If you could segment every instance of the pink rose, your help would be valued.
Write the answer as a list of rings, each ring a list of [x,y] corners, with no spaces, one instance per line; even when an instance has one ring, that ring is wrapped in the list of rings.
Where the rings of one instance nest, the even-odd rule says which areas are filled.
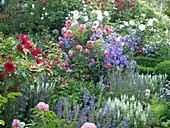
[[[15,68],[14,64],[10,61],[9,61],[5,63],[4,64],[4,68],[6,71],[7,72],[12,72],[16,69]]]
[[[56,47],[59,48],[59,44],[56,44]]]
[[[109,33],[112,33],[114,31],[111,29],[109,29]]]
[[[39,109],[39,111],[41,111],[43,107],[44,111],[49,111],[49,105],[44,103],[45,102],[39,102],[39,105],[38,103],[36,107],[40,108]]]
[[[68,35],[66,33],[62,36],[66,39],[68,38]]]
[[[72,24],[71,20],[67,20],[66,23],[67,26],[70,26]]]
[[[19,39],[20,36],[18,35],[16,35],[16,39]]]
[[[109,88],[109,85],[106,85],[106,88]]]
[[[92,26],[91,28],[91,32],[92,30],[94,32],[96,29],[96,27]]]
[[[58,42],[60,43],[61,46],[63,43],[63,41]]]
[[[101,26],[103,25],[99,25],[99,28],[103,27]]]
[[[69,65],[67,61],[65,62],[65,66],[67,69]]]
[[[106,34],[106,30],[103,30],[103,34]]]
[[[106,56],[106,58],[109,54],[109,52],[108,51],[104,51],[104,56]]]
[[[110,68],[110,64],[108,62],[105,66],[106,68]]]
[[[93,44],[93,42],[91,41],[87,41],[88,46],[92,46]]]
[[[37,56],[36,60],[37,64],[43,63],[42,62],[41,58],[38,58]]]
[[[90,50],[86,48],[85,50],[86,54],[89,54],[90,52]]]
[[[21,39],[25,45],[26,44],[28,43],[28,38],[24,33],[21,37]]]
[[[80,27],[84,29],[86,26],[83,24],[81,24]]]
[[[45,53],[44,58],[47,58],[49,56],[46,54]]]
[[[94,59],[91,59],[91,62],[94,62]]]
[[[61,52],[62,50],[60,47],[59,51]]]
[[[97,128],[97,126],[93,123],[84,123],[84,125],[80,128]]]
[[[65,72],[68,73],[72,73],[72,71],[73,70],[69,69]]]
[[[20,121],[16,119],[14,119],[12,125],[12,127],[17,127],[20,123]]]
[[[59,63],[58,58],[56,58],[55,57],[54,62]]]
[[[77,45],[77,50],[81,50],[82,48],[82,46],[81,45]]]
[[[66,33],[66,28],[64,27],[61,29],[62,33]]]
[[[71,56],[73,56],[73,51],[71,50],[69,50],[68,54]]]
[[[72,31],[71,30],[67,30],[67,35],[71,35],[72,33]]]
[[[105,26],[106,31],[110,31],[108,30],[110,29],[108,25]]]

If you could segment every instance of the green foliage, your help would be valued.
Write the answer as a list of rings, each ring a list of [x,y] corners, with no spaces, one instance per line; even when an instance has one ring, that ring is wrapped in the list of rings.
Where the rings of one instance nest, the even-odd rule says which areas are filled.
[[[155,67],[155,72],[158,74],[167,74],[168,76],[168,78],[166,79],[170,80],[170,61],[164,61],[160,63]]]
[[[135,68],[138,69],[139,69],[139,74],[145,74],[145,75],[149,73],[150,74],[154,73],[155,71],[155,69],[151,67],[145,67],[138,65],[136,65]]]
[[[151,58],[145,57],[133,57],[133,58],[137,63],[139,65],[145,67],[150,67],[154,68],[157,64],[165,60]]]

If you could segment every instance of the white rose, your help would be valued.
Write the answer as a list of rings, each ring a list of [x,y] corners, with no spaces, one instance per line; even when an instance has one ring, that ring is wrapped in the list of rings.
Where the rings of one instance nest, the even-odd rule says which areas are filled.
[[[73,17],[73,18],[77,20],[79,18],[78,14],[74,14]]]
[[[153,18],[153,22],[154,21],[158,23],[158,20],[155,18]]]
[[[77,14],[78,16],[79,13],[76,9],[73,13],[73,14]]]
[[[45,7],[43,7],[43,10],[45,10]]]
[[[97,21],[98,20],[102,21],[103,17],[102,15],[98,15],[97,17]]]
[[[145,25],[141,24],[140,26],[139,24],[139,28],[141,31],[145,30]]]
[[[35,4],[32,4],[32,8],[36,7],[35,6]]]
[[[96,10],[96,14],[101,15],[102,15],[102,11],[100,10]]]
[[[129,26],[128,22],[124,21],[124,25],[127,26]]]
[[[145,14],[141,14],[141,16],[145,17],[147,15]]]
[[[148,22],[149,23],[146,25],[151,26],[153,25],[153,19],[149,19]]]
[[[132,19],[131,21],[130,19],[129,24],[133,26],[134,24],[135,26],[135,23]]]
[[[88,16],[84,16],[83,18],[85,19],[83,20],[87,22],[88,20]]]
[[[99,21],[96,21],[92,22],[96,25],[93,25],[97,28],[99,25]]]
[[[104,11],[104,15],[106,16],[110,16],[109,15],[108,11]]]
[[[124,27],[124,25],[120,25],[119,29],[120,27],[120,29]]]

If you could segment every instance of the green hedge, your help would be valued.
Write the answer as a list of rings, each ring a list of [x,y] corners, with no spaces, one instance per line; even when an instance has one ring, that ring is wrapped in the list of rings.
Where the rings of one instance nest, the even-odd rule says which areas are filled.
[[[155,67],[155,72],[158,74],[165,74],[165,72],[168,76],[167,79],[170,80],[170,61],[164,61],[160,63]]]
[[[136,61],[138,65],[145,67],[150,67],[155,68],[153,67],[158,66],[156,65],[163,61],[165,60],[151,58],[145,57],[133,57],[133,61],[134,59]]]
[[[144,67],[140,65],[136,65],[135,68],[135,70],[138,70],[139,68],[139,74],[143,74],[146,75],[147,73],[150,74],[167,74],[168,75],[167,80],[169,80],[170,82],[170,61],[166,61],[168,60],[162,62],[158,64],[156,65],[158,66],[152,67]]]

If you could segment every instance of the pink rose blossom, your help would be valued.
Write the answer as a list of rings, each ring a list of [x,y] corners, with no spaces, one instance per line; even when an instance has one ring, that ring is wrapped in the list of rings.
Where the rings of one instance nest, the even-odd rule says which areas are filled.
[[[84,125],[80,128],[97,128],[97,126],[93,123],[84,123]]]
[[[63,43],[61,40],[60,42],[59,42],[61,46]]]
[[[109,88],[109,85],[106,85],[106,88]]]
[[[90,17],[91,18],[93,18],[92,14]]]
[[[91,41],[87,41],[88,46],[92,46],[93,44],[93,42]]]
[[[59,51],[61,52],[62,50],[60,47]]]
[[[81,50],[82,48],[82,46],[81,45],[77,45],[77,50]]]
[[[91,59],[91,62],[94,62],[94,59]]]
[[[66,23],[67,26],[70,26],[72,24],[71,20],[67,20]]]
[[[59,44],[56,44],[56,47],[59,48]]]
[[[20,121],[16,119],[14,119],[12,125],[12,127],[17,127],[20,123]]]
[[[62,33],[66,33],[66,28],[64,27],[61,29]]]
[[[39,111],[41,111],[43,107],[44,111],[49,111],[49,105],[44,103],[45,102],[39,102],[39,105],[38,103],[36,107],[40,108],[39,109]]]
[[[110,31],[108,30],[110,29],[108,25],[105,26],[106,31]]]
[[[72,33],[72,31],[71,30],[67,30],[67,35],[71,35]]]
[[[109,33],[112,33],[114,31],[111,29],[109,29]]]
[[[19,39],[20,36],[18,35],[16,35],[16,39]]]
[[[106,30],[103,30],[103,34],[106,34]]]
[[[86,48],[85,50],[86,54],[89,54],[90,52],[90,50]]]
[[[73,56],[73,51],[71,50],[69,50],[68,54],[71,56]]]
[[[86,11],[86,8],[83,8],[83,11]]]
[[[101,26],[103,25],[99,25],[99,28],[103,27]]]
[[[106,58],[109,54],[109,52],[108,51],[104,51],[104,56],[106,56]]]
[[[96,27],[92,26],[91,28],[91,32],[92,30],[94,32],[96,29]]]
[[[69,69],[65,72],[68,73],[72,73],[72,71],[73,70]]]
[[[68,35],[66,33],[62,36],[66,39],[68,38]]]
[[[80,27],[84,29],[86,26],[83,24],[81,24]]]
[[[106,68],[110,68],[110,64],[108,62],[105,66]]]

